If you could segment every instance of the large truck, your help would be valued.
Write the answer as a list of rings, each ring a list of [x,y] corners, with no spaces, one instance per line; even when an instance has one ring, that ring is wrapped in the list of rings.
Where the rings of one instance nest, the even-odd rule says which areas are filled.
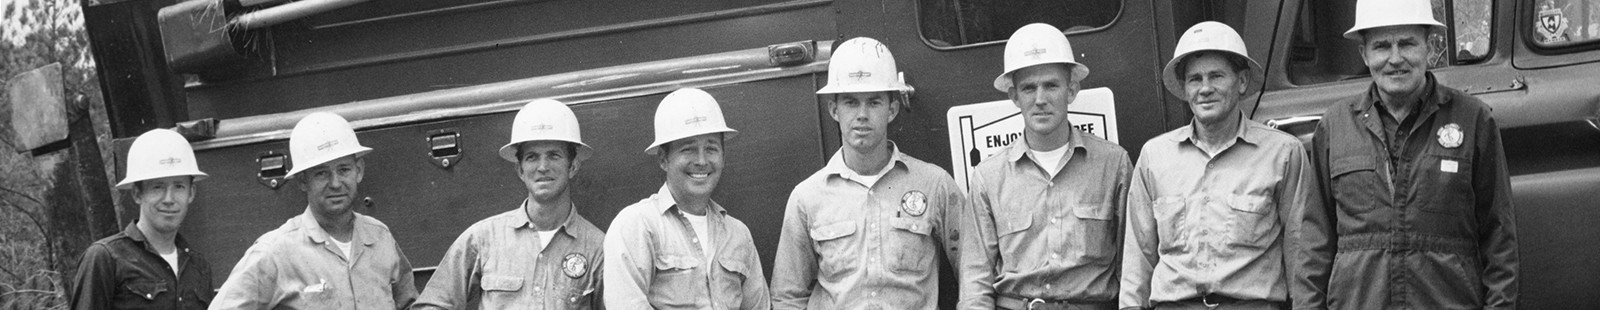
[[[840,145],[837,127],[814,92],[824,84],[832,45],[852,37],[873,37],[891,48],[912,91],[909,108],[892,123],[890,137],[904,153],[942,166],[964,185],[965,171],[996,148],[1012,143],[1020,127],[1007,127],[1006,95],[990,85],[1001,69],[1003,41],[1021,25],[1042,21],[1065,31],[1081,62],[1092,67],[1073,125],[1119,143],[1135,157],[1145,140],[1190,122],[1183,101],[1164,92],[1159,74],[1181,32],[1199,21],[1218,20],[1240,30],[1252,57],[1266,66],[1265,91],[1245,105],[1246,116],[1308,139],[1327,105],[1365,90],[1371,82],[1352,42],[1339,37],[1353,22],[1354,1],[1264,0],[748,0],[744,1],[362,0],[90,0],[82,4],[118,153],[132,137],[152,128],[179,128],[194,144],[202,170],[208,172],[181,233],[212,262],[213,283],[220,285],[253,239],[304,210],[303,193],[285,183],[288,132],[299,118],[317,110],[337,113],[352,121],[363,143],[372,147],[358,211],[386,222],[415,267],[420,289],[454,238],[473,222],[513,208],[526,196],[511,167],[493,154],[507,140],[514,110],[534,98],[555,98],[572,106],[595,153],[575,179],[573,194],[580,213],[604,229],[621,208],[653,193],[664,180],[652,157],[645,155],[654,108],[666,93],[681,87],[704,88],[721,102],[731,127],[742,133],[727,145],[727,172],[714,198],[749,226],[769,278],[785,201],[794,185],[820,168]],[[1489,103],[1502,130],[1511,172],[1521,257],[1521,301],[1525,309],[1600,309],[1592,290],[1600,285],[1600,224],[1600,125],[1600,0],[1435,0],[1436,15],[1450,30],[1432,37],[1434,72],[1442,84],[1464,90]],[[136,217],[137,206],[124,202],[113,210],[85,205],[95,237],[109,235]],[[956,296],[953,271],[943,274],[940,303],[950,308]],[[91,197],[114,197],[110,184],[80,184]]]

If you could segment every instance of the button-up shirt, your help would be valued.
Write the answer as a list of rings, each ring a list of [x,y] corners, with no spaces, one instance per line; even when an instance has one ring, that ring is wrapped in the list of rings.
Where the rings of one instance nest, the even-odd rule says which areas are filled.
[[[1242,300],[1288,301],[1289,294],[1292,272],[1284,268],[1292,259],[1285,252],[1294,253],[1295,235],[1308,204],[1316,203],[1316,179],[1302,144],[1296,137],[1241,117],[1236,137],[1213,157],[1196,145],[1191,124],[1148,140],[1133,173],[1128,199],[1128,221],[1125,241],[1120,303],[1122,307],[1148,307],[1160,302],[1173,302],[1214,294]]]
[[[1030,153],[1027,141],[1016,143],[980,163],[972,173],[969,198],[974,215],[966,221],[970,237],[963,240],[961,283],[961,309],[993,309],[996,295],[1024,298],[1115,303],[1118,291],[1124,202],[1132,166],[1126,151],[1114,143],[1070,129],[1066,156],[1056,166],[1044,167]],[[1045,169],[1057,171],[1053,179]]]
[[[197,252],[191,251],[181,234],[176,236],[175,243],[179,272],[174,272],[171,267],[149,244],[146,238],[133,222],[121,232],[97,241],[86,250],[70,287],[69,300],[71,309],[204,309],[212,297],[211,275],[207,261]]]
[[[282,226],[259,237],[239,261],[220,290],[210,309],[402,309],[410,305],[417,296],[410,263],[398,247],[387,226],[375,219],[358,213],[354,214],[351,250],[352,256],[347,258],[313,217],[308,207],[306,212],[288,220]]]
[[[1325,241],[1312,243],[1319,257],[1306,265],[1319,284],[1326,284],[1327,305],[1337,309],[1423,308],[1430,309],[1516,308],[1518,255],[1508,173],[1499,131],[1486,104],[1470,95],[1438,84],[1429,72],[1423,96],[1406,119],[1395,120],[1384,110],[1375,86],[1363,94],[1332,105],[1324,115],[1313,140],[1312,156],[1320,179],[1325,208],[1308,213],[1308,236],[1324,236]]]
[[[713,201],[706,211],[708,236],[697,236],[667,187],[663,186],[658,193],[625,208],[615,217],[605,238],[603,270],[605,307],[615,309],[770,309],[765,276],[748,228],[744,223],[726,214],[726,210]],[[714,246],[709,257],[702,249],[701,242],[711,242]]]
[[[842,152],[837,152],[825,167],[796,186],[788,200],[775,261],[773,300],[775,309],[935,309],[938,291],[939,262],[935,257],[942,252],[953,261],[956,256],[956,216],[964,205],[964,198],[949,174],[942,169],[892,150],[888,171],[870,188],[859,181],[844,163]]]
[[[569,215],[557,228],[547,246],[540,248],[540,234],[534,228],[527,214],[529,206],[526,201],[519,208],[484,219],[472,225],[458,237],[447,251],[413,309],[507,309],[532,307],[542,309],[588,309],[600,307],[599,288],[604,233],[580,215],[575,208],[569,207]]]

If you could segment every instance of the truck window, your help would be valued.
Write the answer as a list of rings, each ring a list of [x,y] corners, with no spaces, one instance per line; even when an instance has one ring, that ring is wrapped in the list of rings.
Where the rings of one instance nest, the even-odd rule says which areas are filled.
[[[1345,39],[1342,35],[1354,22],[1355,1],[1306,1],[1301,7],[1291,42],[1288,72],[1290,82],[1297,85],[1307,85],[1365,77],[1369,76],[1359,53],[1359,43]],[[1430,33],[1429,44],[1433,46],[1434,54],[1430,56],[1431,66],[1435,68],[1476,63],[1489,58],[1492,35],[1493,0],[1433,0],[1434,18],[1447,26],[1445,33]]]
[[[1530,28],[1530,37],[1538,46],[1550,48],[1569,46],[1589,42],[1600,41],[1600,0],[1539,0],[1528,3],[1533,7]]]
[[[1016,30],[1030,23],[1048,23],[1069,34],[1099,29],[1109,25],[1116,19],[1122,8],[1121,0],[918,0],[919,28],[925,43],[936,48],[952,48],[1006,40]]]

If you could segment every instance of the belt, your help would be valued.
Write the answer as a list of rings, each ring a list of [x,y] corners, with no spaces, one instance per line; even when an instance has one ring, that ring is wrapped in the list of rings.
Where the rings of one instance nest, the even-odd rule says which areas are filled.
[[[1462,255],[1478,255],[1476,243],[1466,238],[1449,237],[1414,233],[1364,233],[1343,236],[1339,236],[1337,252],[1344,252],[1370,250],[1414,250],[1418,251],[1452,253]]]
[[[995,299],[996,307],[1015,310],[1050,310],[1054,309],[1065,310],[1087,310],[1116,309],[1116,303],[1113,301],[1074,301],[1055,299],[1027,298],[1006,295],[997,295]]]
[[[1201,296],[1175,301],[1158,303],[1155,308],[1160,309],[1218,309],[1219,307],[1225,309],[1277,309],[1282,306],[1281,302],[1251,299],[1245,300],[1218,294],[1206,294]]]

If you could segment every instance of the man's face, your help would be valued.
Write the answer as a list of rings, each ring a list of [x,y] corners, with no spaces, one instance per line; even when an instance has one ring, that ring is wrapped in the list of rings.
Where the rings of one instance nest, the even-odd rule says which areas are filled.
[[[673,141],[662,146],[660,158],[660,166],[666,172],[667,186],[674,192],[700,198],[708,198],[717,185],[723,165],[722,133],[710,133]]]
[[[307,195],[307,200],[313,211],[321,214],[326,217],[337,217],[353,211],[352,206],[358,194],[357,187],[363,177],[364,169],[364,161],[351,155],[340,158],[303,171],[296,178],[300,179],[300,187]]]
[[[1239,75],[1235,68],[1228,62],[1224,55],[1213,53],[1203,53],[1192,57],[1187,63],[1183,78],[1187,100],[1196,120],[1203,124],[1215,124],[1229,118],[1233,113],[1237,113],[1238,102],[1246,90],[1247,79]]]
[[[1365,30],[1363,34],[1364,43],[1361,47],[1364,61],[1379,90],[1393,97],[1402,97],[1413,94],[1422,88],[1426,81],[1425,73],[1428,69],[1428,56],[1431,50],[1427,40],[1426,27],[1413,25],[1383,27]]]
[[[570,179],[576,172],[578,168],[578,164],[568,142],[556,141],[531,141],[518,144],[519,153],[518,175],[535,201],[548,202],[566,193]]]
[[[866,92],[864,93],[845,93],[836,95],[831,106],[830,114],[839,124],[844,143],[857,151],[865,152],[878,147],[882,147],[887,138],[887,126],[897,116],[899,103],[890,92]]]
[[[140,221],[147,221],[149,226],[160,232],[170,233],[178,230],[186,215],[188,207],[195,194],[193,186],[193,176],[173,176],[163,178],[141,181],[135,183],[134,199],[140,207]]]
[[[1073,101],[1078,90],[1078,86],[1071,78],[1071,70],[1064,64],[1047,64],[1027,67],[1014,72],[1012,76],[1014,86],[1010,91],[1010,98],[1021,111],[1027,130],[1040,134],[1052,134],[1065,123],[1068,117],[1068,105]]]

